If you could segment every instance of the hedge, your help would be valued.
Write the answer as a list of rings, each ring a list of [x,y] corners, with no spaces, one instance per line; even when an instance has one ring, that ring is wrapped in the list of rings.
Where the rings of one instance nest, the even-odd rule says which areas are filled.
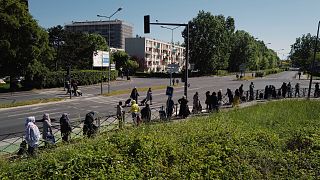
[[[279,73],[283,71],[283,69],[277,68],[272,68],[274,69],[269,69],[257,71],[255,74],[255,77],[262,77],[270,74],[274,74]]]
[[[45,75],[41,80],[36,80],[29,82],[24,82],[24,86],[26,87],[33,88],[46,88],[63,87],[65,79],[66,73],[65,71],[59,71],[55,72],[50,72],[46,74]],[[77,71],[71,71],[71,79],[77,80],[78,81],[78,85],[87,85],[96,84],[100,82],[101,82],[101,71],[95,70],[81,70]],[[111,80],[115,80],[117,76],[118,72],[116,71],[111,71]],[[108,79],[108,71],[103,71],[103,79],[105,83]]]

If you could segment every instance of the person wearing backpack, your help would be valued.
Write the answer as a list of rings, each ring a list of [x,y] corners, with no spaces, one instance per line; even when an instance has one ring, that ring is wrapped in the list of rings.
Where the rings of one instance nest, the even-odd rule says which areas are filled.
[[[97,127],[93,122],[94,122],[94,114],[96,113],[92,112],[88,112],[90,113],[87,113],[84,121],[83,130],[83,135],[89,137],[87,138],[93,137],[96,133],[98,128]]]
[[[67,142],[69,141],[69,137],[72,131],[71,124],[70,126],[70,121],[67,113],[63,113],[61,118],[60,119],[60,124],[61,134],[62,140],[63,142]]]
[[[40,132],[38,128],[35,124],[35,117],[33,116],[29,116],[31,117],[27,117],[25,123],[25,140],[28,145],[28,151],[27,149],[28,154],[32,156],[36,156],[37,154],[37,149],[39,144],[40,136]]]

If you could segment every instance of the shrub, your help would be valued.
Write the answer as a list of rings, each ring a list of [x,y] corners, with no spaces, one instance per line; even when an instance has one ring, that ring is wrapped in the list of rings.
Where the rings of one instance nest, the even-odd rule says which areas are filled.
[[[33,83],[31,82],[33,84],[28,83],[28,85],[33,87],[34,88],[49,88],[60,87],[64,86],[64,84],[66,73],[65,71],[59,71],[55,72],[49,72],[45,74],[43,80],[41,81],[37,81],[37,83]],[[77,71],[71,71],[71,78],[76,80],[78,81],[78,85],[88,85],[95,84],[101,82],[101,71],[95,70],[79,70]],[[115,80],[117,76],[117,71],[111,71],[111,80]],[[103,81],[107,81],[108,73],[108,71],[103,71]]]

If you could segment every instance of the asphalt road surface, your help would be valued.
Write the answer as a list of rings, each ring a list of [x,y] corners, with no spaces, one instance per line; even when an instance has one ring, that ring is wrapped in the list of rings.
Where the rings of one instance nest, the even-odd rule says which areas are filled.
[[[97,112],[99,116],[108,115],[112,115],[116,113],[116,108],[115,108],[119,101],[123,102],[129,98],[129,94],[107,97],[99,96],[100,90],[100,85],[94,85],[92,86],[80,87],[84,95],[81,97],[76,97],[60,102],[34,105],[4,109],[0,109],[0,135],[10,133],[22,131],[24,130],[24,119],[29,116],[34,116],[38,119],[40,119],[44,113],[49,113],[50,117],[58,120],[61,116],[61,114],[66,112],[70,114],[71,121],[79,121],[84,119],[86,113],[93,111]],[[188,95],[189,105],[192,106],[192,98],[195,92],[199,92],[199,97],[202,104],[204,107],[205,95],[206,91],[217,91],[221,88],[225,94],[227,88],[234,90],[242,84],[244,85],[244,91],[249,90],[249,83],[254,81],[255,89],[264,89],[266,85],[275,85],[278,89],[283,82],[291,82],[293,88],[298,81],[301,88],[308,87],[309,80],[298,80],[294,78],[298,71],[287,71],[281,73],[261,78],[257,78],[251,81],[240,81],[235,80],[235,76],[213,77],[205,77],[189,78],[190,87],[188,89]],[[111,90],[128,89],[132,89],[134,86],[139,87],[146,87],[158,85],[164,85],[169,84],[169,79],[147,78],[134,78],[130,81],[119,81],[111,83]],[[0,99],[8,96],[19,101],[26,99],[42,97],[66,97],[65,92],[62,88],[54,88],[56,89],[41,90],[30,92],[15,93],[11,96],[10,94],[1,94]],[[152,107],[158,108],[163,105],[164,107],[167,98],[165,94],[165,90],[153,90],[153,103]],[[174,89],[173,99],[175,102],[184,95],[184,87],[178,87]],[[139,101],[146,97],[146,92],[139,92],[140,96]],[[104,86],[104,90],[107,91],[107,86]]]

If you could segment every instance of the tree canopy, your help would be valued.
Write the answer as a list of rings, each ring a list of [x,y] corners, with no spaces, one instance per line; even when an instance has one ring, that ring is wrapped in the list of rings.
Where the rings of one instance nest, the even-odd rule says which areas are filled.
[[[310,66],[313,60],[314,51],[316,36],[312,36],[309,32],[308,34],[304,35],[301,37],[296,38],[296,42],[292,45],[291,44],[291,49],[290,58],[294,66],[302,68],[304,70],[310,70]],[[320,59],[320,58],[317,54],[316,59],[319,63]],[[320,43],[318,43],[317,50],[318,52],[320,48]]]
[[[247,32],[239,30],[235,32],[235,20],[231,17],[226,18],[222,15],[213,15],[209,12],[200,11],[196,17],[189,21],[189,41],[190,49],[189,47],[190,63],[195,63],[195,69],[197,69],[204,74],[212,72],[219,69],[226,69],[230,71],[239,71],[239,67],[241,64],[245,64],[247,69],[254,70],[272,68],[276,67],[280,59],[278,58],[276,53],[266,47],[263,41],[259,41]],[[187,39],[187,30],[182,31],[182,35],[185,39],[185,44]]]
[[[53,52],[49,45],[48,36],[44,29],[38,26],[37,22],[35,21],[29,13],[25,4],[18,0],[2,0],[0,6],[0,60],[0,76],[10,75],[10,77],[25,76],[27,72],[31,72],[31,68],[41,67],[41,71],[45,71],[46,69],[44,65],[46,63],[50,63],[53,59]]]

